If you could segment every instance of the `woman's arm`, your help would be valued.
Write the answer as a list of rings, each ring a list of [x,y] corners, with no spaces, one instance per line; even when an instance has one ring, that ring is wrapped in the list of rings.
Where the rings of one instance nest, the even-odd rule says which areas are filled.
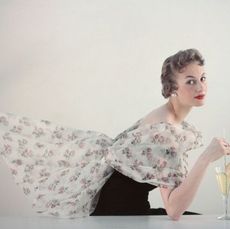
[[[166,188],[160,188],[161,194],[164,204],[166,211],[170,218],[174,220],[178,220],[191,203],[197,191],[203,177],[208,166],[210,162],[214,161],[218,159],[225,154],[230,154],[230,148],[228,144],[222,140],[217,140],[219,139],[214,138],[209,146],[201,155],[196,162],[186,178],[178,187],[174,189]]]

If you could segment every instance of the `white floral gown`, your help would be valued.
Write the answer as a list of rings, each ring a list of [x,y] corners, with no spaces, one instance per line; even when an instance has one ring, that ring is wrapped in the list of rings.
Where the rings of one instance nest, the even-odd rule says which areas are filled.
[[[24,192],[32,201],[32,205],[36,212],[40,213],[47,216],[54,216],[66,218],[72,218],[84,216],[89,216],[95,209],[101,188],[112,174],[115,169],[138,182],[143,182],[162,187],[177,187],[187,175],[187,151],[194,149],[202,145],[200,132],[185,121],[179,126],[174,126],[171,124],[162,122],[153,124],[140,125],[142,119],[138,120],[136,123],[113,139],[102,133],[96,131],[76,129],[62,126],[46,120],[36,120],[26,117],[19,116],[9,113],[0,113],[0,153],[11,171],[16,183],[22,188]]]

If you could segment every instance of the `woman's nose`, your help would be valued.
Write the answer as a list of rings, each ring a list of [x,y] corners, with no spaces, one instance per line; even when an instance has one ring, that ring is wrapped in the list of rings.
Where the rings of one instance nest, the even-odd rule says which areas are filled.
[[[197,83],[196,91],[197,90],[199,92],[204,90],[204,86],[202,82],[201,82]]]

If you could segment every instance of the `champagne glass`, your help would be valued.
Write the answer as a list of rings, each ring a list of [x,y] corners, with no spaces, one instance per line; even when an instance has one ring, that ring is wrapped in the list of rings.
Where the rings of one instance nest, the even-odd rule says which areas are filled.
[[[223,166],[219,166],[215,167],[216,176],[220,192],[221,192],[223,200],[224,208],[224,213],[223,215],[218,217],[218,219],[225,220],[230,220],[230,217],[228,213],[228,201],[230,185],[230,163],[227,165]]]
[[[228,204],[230,185],[230,162],[227,163],[227,157],[228,156],[224,155],[224,162],[222,166],[219,166],[215,167],[216,176],[220,192],[221,192],[223,200],[224,208],[224,213],[223,215],[218,217],[218,219],[225,220],[230,220],[230,217],[228,213]],[[226,141],[227,134],[225,128],[223,128],[222,131],[222,138]]]

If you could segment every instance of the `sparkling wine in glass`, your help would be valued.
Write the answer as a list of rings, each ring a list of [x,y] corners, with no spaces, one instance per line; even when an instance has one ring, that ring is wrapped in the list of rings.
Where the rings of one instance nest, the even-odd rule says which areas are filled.
[[[219,166],[215,167],[216,176],[219,189],[222,195],[224,207],[224,213],[223,215],[218,217],[218,219],[226,220],[230,220],[230,217],[228,213],[228,201],[230,185],[230,163],[224,166]]]

